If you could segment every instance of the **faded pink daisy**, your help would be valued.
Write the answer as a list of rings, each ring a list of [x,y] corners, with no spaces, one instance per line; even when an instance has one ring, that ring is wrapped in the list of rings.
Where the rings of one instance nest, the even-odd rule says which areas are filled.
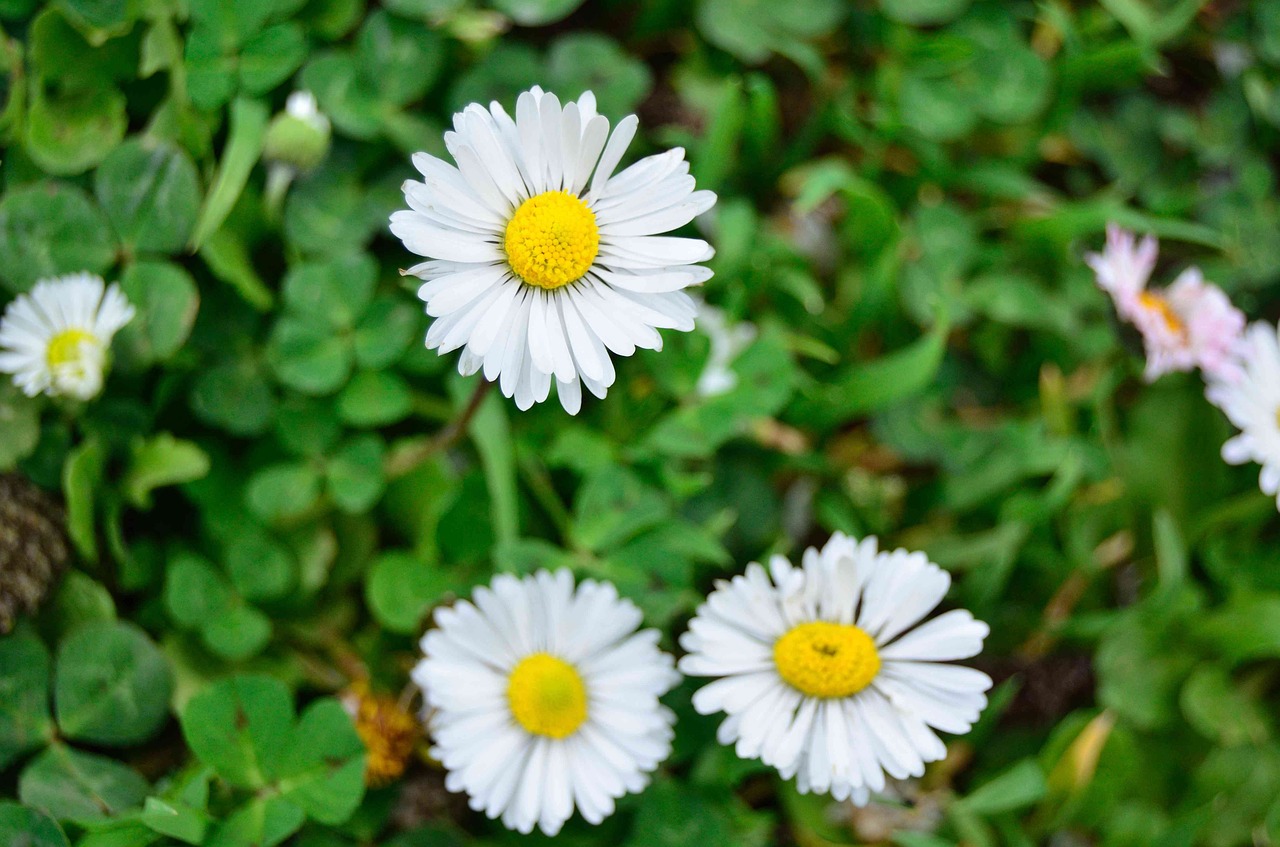
[[[1194,370],[1198,366],[1208,378],[1233,379],[1239,374],[1238,349],[1245,324],[1244,316],[1218,287],[1206,281],[1197,267],[1185,269],[1169,287],[1159,290],[1148,290],[1147,284],[1157,257],[1157,242],[1150,235],[1137,242],[1133,234],[1112,224],[1107,227],[1107,243],[1102,254],[1093,253],[1086,256],[1086,261],[1096,274],[1098,286],[1111,295],[1119,316],[1136,327],[1142,335],[1147,359],[1144,377],[1151,382],[1165,373]]]

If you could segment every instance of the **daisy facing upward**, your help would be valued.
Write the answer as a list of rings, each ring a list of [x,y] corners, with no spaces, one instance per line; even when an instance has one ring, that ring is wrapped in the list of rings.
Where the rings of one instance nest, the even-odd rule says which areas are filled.
[[[598,114],[592,92],[562,105],[557,96],[536,87],[518,96],[514,119],[495,101],[488,109],[473,103],[454,116],[454,129],[444,137],[456,166],[422,152],[412,158],[424,181],[406,181],[404,190],[409,209],[392,214],[391,230],[409,250],[429,259],[404,272],[425,280],[418,293],[434,321],[426,337],[427,347],[445,353],[462,348],[459,369],[464,375],[481,371],[523,410],[546,399],[554,380],[561,405],[572,415],[580,409],[582,385],[602,399],[616,377],[610,354],[629,356],[638,348],[661,350],[660,329],[692,330],[696,307],[683,289],[709,280],[711,272],[697,263],[709,260],[715,251],[703,240],[660,235],[687,224],[717,200],[711,191],[696,191],[682,148],[651,156],[616,171],[639,124],[634,115],[622,119],[610,133],[610,121]]]
[[[923,775],[925,764],[946,757],[946,747],[934,730],[961,735],[969,730],[985,706],[991,679],[981,671],[947,663],[977,655],[990,629],[965,610],[949,611],[921,625],[921,620],[943,600],[951,577],[919,552],[878,552],[876,538],[857,541],[838,533],[820,550],[808,548],[798,569],[782,556],[774,556],[768,568],[752,562],[744,575],[720,582],[697,612],[680,643],[688,652],[678,666],[687,675],[717,678],[694,694],[693,705],[700,714],[726,713],[717,737],[743,758],[758,758],[788,779],[795,777],[800,793],[829,793],[833,798],[862,804],[885,787],[885,774],[900,779]]]
[[[82,401],[92,399],[101,391],[111,342],[115,334],[134,317],[135,311],[116,284],[107,287],[101,278],[86,272],[37,282],[30,292],[19,296],[9,305],[0,321],[0,372],[12,374],[15,384],[28,395],[66,396]]]
[[[436,612],[436,627],[421,640],[425,657],[411,674],[423,693],[436,756],[448,771],[446,788],[468,794],[471,807],[524,834],[536,827],[554,836],[577,808],[588,822],[596,825],[613,812],[616,798],[643,790],[650,774],[670,754],[674,715],[658,702],[679,680],[672,658],[659,650],[657,630],[636,631],[643,616],[636,605],[619,597],[613,585],[587,580],[576,586],[570,571],[542,572],[521,578],[501,574],[467,600]]]

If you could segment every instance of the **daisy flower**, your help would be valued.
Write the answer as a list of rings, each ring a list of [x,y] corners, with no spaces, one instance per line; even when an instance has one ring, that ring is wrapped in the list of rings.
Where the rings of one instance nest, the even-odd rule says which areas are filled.
[[[1245,324],[1244,316],[1218,287],[1206,282],[1199,268],[1191,267],[1182,272],[1168,289],[1148,290],[1147,284],[1156,261],[1158,247],[1154,238],[1148,236],[1137,242],[1134,235],[1112,224],[1107,227],[1107,243],[1102,254],[1087,254],[1086,261],[1095,272],[1099,287],[1111,295],[1119,316],[1136,327],[1142,336],[1147,358],[1145,377],[1149,382],[1166,373],[1192,370],[1198,366],[1206,376],[1229,378],[1236,374],[1236,349]]]
[[[1251,461],[1262,465],[1259,484],[1264,493],[1278,497],[1277,506],[1280,510],[1280,346],[1276,327],[1265,323],[1254,323],[1249,328],[1240,349],[1240,375],[1234,379],[1216,379],[1209,382],[1206,394],[1211,403],[1221,409],[1240,432],[1222,446],[1222,459],[1231,464],[1243,464]]]
[[[390,230],[413,252],[430,259],[403,272],[425,280],[418,293],[433,321],[425,345],[443,354],[461,348],[459,370],[465,375],[481,371],[523,410],[547,398],[553,380],[562,406],[573,415],[581,408],[581,385],[602,399],[616,377],[610,354],[629,357],[637,348],[662,349],[661,329],[692,330],[696,308],[683,289],[709,280],[711,271],[697,265],[715,253],[704,240],[659,235],[684,225],[715,204],[713,192],[696,190],[681,148],[648,157],[615,174],[638,125],[635,116],[626,117],[610,132],[609,120],[598,114],[592,92],[562,105],[556,95],[535,88],[518,96],[514,120],[498,103],[470,105],[454,116],[454,130],[445,134],[445,143],[457,166],[420,152],[412,160],[425,179],[403,185],[409,208],[392,214]]]
[[[795,776],[800,793],[830,793],[835,799],[866,803],[871,793],[884,791],[887,775],[901,779],[923,775],[925,764],[946,757],[946,747],[935,732],[967,733],[985,706],[991,678],[975,669],[944,663],[977,655],[990,628],[963,610],[949,611],[921,625],[920,621],[945,597],[951,577],[921,554],[904,551],[878,552],[875,537],[858,542],[837,532],[822,550],[808,548],[798,569],[782,556],[774,556],[768,569],[752,562],[743,575],[719,583],[696,614],[680,643],[689,652],[678,665],[685,674],[718,678],[694,694],[693,705],[700,714],[727,713],[717,733],[722,744],[733,744],[739,757],[760,759],[788,779]]]
[[[525,834],[536,825],[547,835],[555,835],[577,807],[587,821],[596,825],[613,812],[616,798],[643,790],[650,774],[670,753],[674,715],[658,702],[679,680],[671,657],[659,651],[657,630],[635,631],[643,618],[637,606],[619,597],[613,585],[587,580],[576,587],[569,571],[543,572],[521,578],[503,574],[474,592],[473,599],[436,611],[436,628],[422,638],[424,657],[412,674],[424,694],[428,727],[435,741],[432,753],[448,771],[446,788],[467,793],[471,807]]]
[[[79,273],[37,282],[30,292],[19,296],[9,305],[0,321],[0,372],[12,374],[16,385],[28,395],[66,396],[81,400],[91,399],[101,391],[112,337],[134,317],[135,311],[117,285],[106,286],[100,277],[87,273]]]

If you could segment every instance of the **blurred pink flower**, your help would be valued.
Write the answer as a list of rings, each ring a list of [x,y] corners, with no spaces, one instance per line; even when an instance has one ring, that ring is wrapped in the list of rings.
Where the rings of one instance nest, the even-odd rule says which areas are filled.
[[[1197,267],[1185,269],[1167,289],[1147,290],[1147,284],[1155,263],[1158,249],[1157,242],[1150,235],[1137,242],[1133,234],[1112,224],[1107,227],[1107,244],[1101,254],[1093,253],[1086,256],[1086,261],[1095,273],[1099,287],[1111,295],[1119,316],[1136,327],[1142,335],[1147,359],[1145,377],[1149,382],[1166,373],[1200,368],[1207,378],[1229,380],[1238,378],[1241,337],[1245,326],[1245,317],[1218,287],[1206,281]]]

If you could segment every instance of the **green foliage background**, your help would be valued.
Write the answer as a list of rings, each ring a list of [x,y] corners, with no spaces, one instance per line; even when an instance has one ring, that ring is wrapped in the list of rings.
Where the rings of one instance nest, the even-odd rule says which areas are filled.
[[[1080,260],[1110,220],[1160,235],[1171,266],[1196,262],[1252,317],[1275,318],[1280,267],[1280,208],[1275,200],[1280,102],[1280,4],[1223,0],[857,0],[55,0],[0,0],[0,64],[8,71],[0,113],[0,304],[54,273],[89,270],[121,282],[140,315],[115,343],[115,365],[104,396],[81,411],[0,388],[0,463],[64,494],[78,563],[42,614],[0,643],[0,793],[0,842],[38,847],[166,844],[433,847],[520,842],[443,797],[438,772],[419,762],[404,783],[365,792],[361,744],[333,696],[363,663],[378,688],[399,691],[430,608],[503,571],[559,566],[616,582],[664,632],[668,648],[710,582],[772,552],[796,553],[836,529],[926,551],[957,577],[951,599],[993,625],[981,666],[999,680],[984,721],[915,787],[910,809],[835,810],[714,744],[714,720],[693,714],[688,684],[667,698],[680,717],[676,750],[651,787],[598,829],[571,823],[561,842],[636,847],[810,847],[889,840],[904,847],[968,844],[1237,845],[1279,842],[1280,573],[1275,504],[1256,490],[1256,468],[1228,469],[1217,456],[1228,429],[1192,376],[1142,383],[1139,354]],[[414,150],[442,154],[449,114],[471,100],[505,102],[534,82],[570,98],[591,87],[607,116],[641,115],[639,153],[683,144],[699,183],[722,197],[702,226],[719,251],[705,298],[759,331],[733,365],[738,387],[708,399],[693,391],[710,349],[705,334],[667,335],[667,350],[623,360],[611,395],[570,419],[552,402],[526,413],[490,394],[465,439],[419,466],[405,460],[462,408],[474,384],[420,345],[427,321],[396,269],[414,261],[386,231]],[[311,89],[335,127],[329,155],[276,202],[261,159],[269,120],[295,88]]]

